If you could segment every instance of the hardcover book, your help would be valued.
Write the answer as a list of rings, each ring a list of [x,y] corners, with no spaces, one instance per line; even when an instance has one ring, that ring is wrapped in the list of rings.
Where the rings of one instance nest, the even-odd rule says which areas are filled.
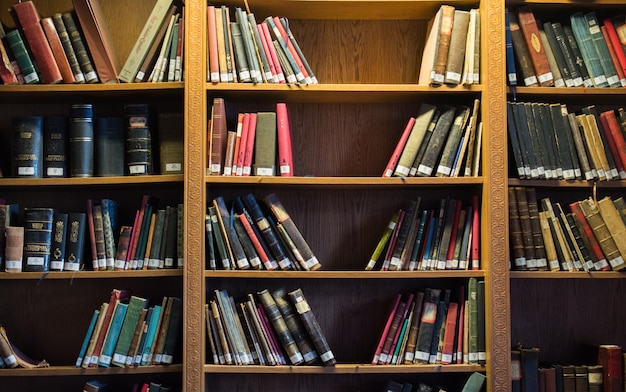
[[[67,238],[67,234],[68,214],[66,213],[55,212],[53,215],[52,236],[51,246],[50,267],[50,271],[62,271],[64,267]]]
[[[5,229],[5,235],[6,241],[4,254],[5,256],[5,271],[9,273],[22,272],[23,264],[24,234],[24,227],[18,226],[7,226]]]
[[[6,265],[5,263],[6,259],[5,255],[6,243],[6,231],[7,227],[13,226],[17,226],[17,221],[19,210],[19,204],[0,204],[0,271],[4,270]]]
[[[160,174],[179,174],[183,173],[184,159],[184,121],[182,113],[158,113],[158,120]]]
[[[52,20],[60,41],[75,81],[77,83],[85,83],[85,77],[81,68],[68,31],[61,13],[56,13],[52,16]]]
[[[68,124],[68,118],[65,116],[45,116],[43,124],[43,177],[68,177],[68,157],[69,153]]]
[[[64,83],[76,83],[76,80],[71,68],[62,43],[53,21],[51,17],[44,17],[40,22],[51,49],[60,72]]]
[[[85,79],[85,83],[94,83],[99,81],[98,75],[93,65],[90,54],[83,37],[82,31],[76,21],[72,12],[67,12],[62,14],[62,19],[64,23],[77,59]]]
[[[28,177],[39,178],[43,177],[43,117],[39,116],[22,116],[18,117],[13,117],[11,125],[13,134],[12,147],[12,173],[13,177]]]
[[[84,240],[87,222],[85,213],[70,212],[68,215],[68,221],[66,247],[66,255],[63,269],[69,271],[79,271],[83,266],[84,244]]]
[[[23,271],[29,272],[40,271],[47,272],[50,268],[50,254],[52,243],[53,214],[54,210],[50,208],[24,208],[25,219],[24,234],[24,258]]]
[[[544,46],[540,39],[538,26],[532,10],[527,5],[518,9],[517,12],[520,27],[523,33],[538,82],[542,86],[554,86],[554,78],[550,70]]]
[[[131,104],[125,106],[126,143],[125,146],[126,173],[130,175],[146,175],[153,174],[153,165],[155,157],[153,153],[153,128],[150,105],[144,104]]]
[[[15,29],[8,32],[6,36],[6,40],[18,66],[25,83],[28,84],[40,83],[40,79],[29,53],[26,48],[25,43],[18,29]]]
[[[72,104],[70,111],[69,137],[70,153],[70,173],[71,177],[92,177],[94,174],[94,137],[93,114],[93,106],[90,104]]]
[[[95,117],[93,121],[94,127],[95,143],[94,150],[95,176],[103,177],[116,176],[123,176],[125,173],[125,129],[123,117]]]

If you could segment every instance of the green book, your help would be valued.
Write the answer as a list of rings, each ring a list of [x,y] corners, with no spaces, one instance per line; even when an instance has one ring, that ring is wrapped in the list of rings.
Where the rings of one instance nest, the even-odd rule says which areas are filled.
[[[253,163],[254,174],[258,176],[275,176],[275,169],[277,149],[277,133],[276,112],[258,112],[257,116],[256,133],[254,150],[254,165]]]
[[[570,16],[571,28],[575,39],[577,43],[591,79],[595,87],[605,87],[610,86],[601,64],[599,56],[588,27],[584,14],[582,12],[578,12]]]
[[[603,35],[595,12],[589,12],[584,14],[584,19],[585,19],[591,40],[598,54],[600,64],[607,79],[607,82],[610,87],[622,87],[614,65],[613,64],[608,47]]]
[[[127,356],[137,323],[141,312],[148,304],[148,300],[137,296],[131,296],[121,328],[115,349],[113,353],[112,364],[122,367],[126,366]]]
[[[113,355],[121,330],[127,310],[128,306],[129,305],[118,301],[116,303],[110,325],[107,332],[98,362],[98,366],[110,367]]]
[[[6,37],[18,65],[26,83],[31,84],[39,83],[40,80],[33,63],[18,29],[14,29],[6,34]]]
[[[477,302],[478,290],[478,282],[476,278],[470,278],[468,284],[468,306],[469,314],[468,337],[468,344],[469,364],[478,364],[478,306]]]
[[[474,372],[469,377],[463,387],[462,392],[478,392],[482,390],[482,386],[486,378],[485,374]]]

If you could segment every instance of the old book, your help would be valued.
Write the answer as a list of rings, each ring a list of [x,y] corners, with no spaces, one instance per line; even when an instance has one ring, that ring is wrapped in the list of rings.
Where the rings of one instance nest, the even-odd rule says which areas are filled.
[[[553,76],[554,82],[554,87],[564,87],[566,86],[563,74],[557,62],[555,53],[549,41],[546,33],[542,25],[538,25],[539,36],[544,49],[550,70]]]
[[[227,134],[226,115],[224,103],[224,98],[214,98],[211,113],[211,124],[209,136],[209,149],[208,174],[213,175],[221,175],[223,171],[222,170],[223,158],[225,151],[227,139]]]
[[[288,38],[282,35],[279,27],[280,21],[272,17],[268,17],[264,19],[263,23],[267,25],[269,31],[274,39],[277,54],[283,57],[285,64],[280,66],[285,70],[285,67],[289,67],[292,71],[285,74],[288,83],[296,83],[307,84],[308,82],[305,76],[306,69],[300,61]],[[244,41],[248,39],[251,43],[251,38],[246,38],[244,31]],[[243,12],[243,17],[245,17],[245,12]]]
[[[263,306],[269,319],[277,334],[278,338],[292,365],[298,365],[304,363],[304,358],[295,341],[274,299],[268,290],[266,289],[257,293],[260,302]]]
[[[418,149],[424,139],[424,136],[437,107],[429,104],[422,103],[418,112],[415,118],[415,121],[397,162],[393,174],[395,176],[408,176],[413,162],[417,154]]]
[[[0,79],[3,84],[9,85],[18,84],[19,82],[17,76],[16,71],[13,66],[12,62],[12,58],[14,58],[14,54],[11,52],[10,47],[8,41],[5,39],[6,35],[3,30],[0,34]]]
[[[24,258],[23,271],[41,271],[45,272],[50,270],[50,264],[52,239],[53,217],[54,210],[50,208],[24,208]]]
[[[603,26],[606,30],[606,35],[608,36],[607,45],[612,48],[618,61],[618,65],[622,70],[623,73],[626,72],[626,53],[623,46],[614,23],[614,20],[619,21],[620,16],[616,16],[612,18],[605,18],[603,21]]]
[[[159,27],[157,32],[142,61],[134,79],[134,82],[146,82],[148,81],[157,62],[165,35],[169,26],[169,22],[177,9],[175,5],[170,5],[168,10]]]
[[[468,12],[470,12],[467,36],[465,43],[465,58],[463,66],[463,71],[461,79],[461,84],[466,85],[476,84],[480,83],[480,33],[481,29],[480,24],[480,10],[477,8],[473,8]],[[510,34],[508,36],[510,39]]]
[[[606,26],[602,25],[600,27],[602,35],[606,44],[607,50],[619,81],[619,85],[623,87],[626,86],[626,80],[625,76],[624,71],[619,61],[618,56],[611,42],[611,38],[609,34],[608,30]]]
[[[240,241],[237,236],[236,232],[230,224],[231,216],[223,197],[219,196],[213,200],[213,206],[215,207],[227,250],[236,268],[243,269],[250,269],[250,264],[246,256]]]
[[[5,261],[6,261],[5,253],[6,245],[6,228],[10,226],[16,226],[18,222],[17,222],[19,210],[19,204],[0,204],[0,271],[4,270],[6,265]],[[21,263],[20,268],[21,270]],[[20,258],[21,261],[21,255]]]
[[[436,50],[432,69],[430,77],[430,84],[437,85],[443,84],[445,77],[445,72],[450,46],[451,37],[453,29],[455,12],[455,7],[448,5],[443,5],[441,8],[441,15],[439,24],[437,28],[437,39]]]
[[[128,57],[119,72],[119,79],[129,83],[134,81],[142,63],[155,39],[160,27],[166,18],[167,13],[172,3],[172,0],[158,0],[155,4],[143,27],[141,32],[134,45]]]
[[[67,12],[62,14],[62,18],[69,36],[70,40],[78,61],[86,83],[94,83],[100,81],[97,72],[94,67],[90,54],[85,42],[81,29],[80,29],[72,12]]]
[[[131,295],[130,290],[124,289],[113,289],[111,292],[106,310],[103,317],[102,326],[94,344],[91,360],[88,364],[83,363],[82,367],[95,367],[99,366],[100,358],[105,340],[107,336],[115,309],[118,303],[122,302],[127,303]]]
[[[154,153],[154,147],[156,137],[154,127],[151,107],[147,104],[129,104],[124,106],[125,116],[126,137],[125,150],[126,173],[130,175],[148,175],[154,173],[154,167],[158,162],[158,158]]]
[[[100,313],[100,309],[96,309],[93,313],[82,343],[76,362],[75,367],[80,368],[81,366],[90,341],[92,336],[95,329],[96,323],[99,317]]]
[[[94,137],[93,114],[93,106],[90,104],[73,104],[70,109],[69,130],[70,160],[70,173],[71,177],[92,177],[94,174]]]
[[[172,304],[170,314],[169,324],[165,338],[163,348],[160,354],[160,359],[159,363],[167,365],[172,364],[174,359],[174,355],[178,346],[178,342],[180,341],[181,330],[183,322],[183,317],[182,313],[183,311],[181,298],[176,297],[172,297]]]
[[[5,249],[5,271],[9,273],[22,272],[23,264],[24,234],[24,227],[18,226],[7,226],[5,229],[5,236],[6,240]]]
[[[224,29],[225,25],[225,15],[220,6],[214,8],[215,18],[216,37],[217,41],[218,55],[220,82],[226,83],[229,82],[232,75],[232,68],[229,62],[227,52],[227,47],[228,37],[227,33]]]
[[[467,126],[471,112],[469,107],[463,105],[459,105],[448,135],[442,148],[435,174],[437,176],[447,177],[453,174],[454,167],[454,163],[462,136]]]
[[[604,390],[603,385],[603,369],[602,365],[586,365],[588,378],[587,380],[588,392],[600,392]]]
[[[510,11],[508,7],[505,10],[505,35],[506,53],[507,81],[508,85],[513,86],[517,86],[517,74],[515,62],[515,57],[511,32],[510,27]]]
[[[207,53],[208,57],[207,74],[207,80],[213,83],[217,83],[220,81],[219,62],[218,53],[217,30],[215,15],[215,5],[207,5],[207,35],[208,39],[207,42],[208,46]],[[238,24],[237,29],[239,33],[239,40],[240,38],[240,34]],[[235,35],[233,31],[233,40],[235,40]],[[241,65],[238,60],[238,64]]]
[[[93,330],[89,338],[89,342],[81,360],[80,354],[76,362],[76,367],[87,368],[91,362],[93,353],[98,337],[103,326],[104,319],[107,312],[109,306],[109,302],[103,302],[98,311],[99,313]]]
[[[65,116],[45,116],[43,124],[43,177],[68,177],[68,157],[69,153],[68,124],[68,118]]]
[[[252,82],[250,75],[250,71],[242,34],[240,25],[236,22],[230,22],[230,30],[232,41],[233,51],[233,55],[236,60],[237,68],[236,66],[237,77],[240,82]],[[210,55],[209,59],[211,67],[215,67],[215,65],[211,65],[213,61],[219,61],[217,48],[219,48],[219,44],[215,44],[216,48],[215,56]],[[213,72],[211,72],[212,82],[214,78]],[[213,43],[210,39],[209,44]],[[213,60],[214,56],[216,60]]]
[[[544,45],[547,53],[552,53],[555,62],[562,77],[564,87],[574,87],[574,80],[571,73],[562,47],[558,39],[554,28],[552,22],[545,22],[542,27],[545,34],[545,37],[548,43]],[[550,51],[547,50],[549,46]]]
[[[184,150],[183,143],[184,137],[183,118],[182,113],[158,113],[158,120],[160,174],[179,174],[183,172],[183,164]]]
[[[606,259],[602,249],[591,227],[584,214],[579,202],[574,202],[569,204],[570,209],[575,216],[577,225],[580,226],[582,236],[586,238],[589,244],[589,249],[594,255],[595,260],[594,267],[597,270],[608,270],[610,267]]]
[[[118,74],[120,69],[118,56],[114,48],[104,15],[98,0],[72,0],[75,12],[80,24],[85,37],[85,41],[90,51],[93,61],[94,66],[102,83],[119,83]]]
[[[377,364],[389,364],[391,359],[391,349],[395,338],[401,329],[408,306],[410,306],[408,302],[408,298],[404,298],[399,294],[393,302],[392,312],[388,315],[387,323],[383,331],[384,339],[381,335],[381,341],[384,341],[380,351],[375,352],[374,358],[378,358]]]
[[[52,233],[50,255],[50,271],[62,271],[64,266],[66,249],[67,235],[68,213],[55,212],[53,216]]]
[[[149,82],[162,82],[164,80],[169,62],[169,54],[170,56],[172,42],[175,41],[173,33],[180,15],[179,13],[173,14],[168,21],[168,25],[159,50],[158,56],[147,80]]]
[[[587,30],[591,38],[591,42],[595,48],[598,55],[601,67],[610,87],[622,87],[622,85],[615,68],[608,48],[598,20],[594,11],[584,13],[584,19],[586,23]]]
[[[383,177],[389,177],[393,174],[397,164],[405,147],[407,141],[410,135],[415,124],[416,119],[414,117],[410,117],[406,125],[403,130],[391,156],[383,172]]]
[[[94,175],[103,177],[116,176],[123,176],[125,173],[124,157],[125,151],[125,128],[123,117],[96,117],[93,119],[94,133]]]
[[[456,109],[452,106],[445,106],[441,108],[442,112],[433,131],[427,146],[426,151],[418,166],[417,173],[418,176],[431,176],[435,167],[436,162],[439,156],[456,116]]]
[[[566,34],[564,26],[557,22],[552,22],[551,25],[553,31],[560,51],[563,55],[569,71],[574,87],[582,86],[584,82],[583,75],[580,68],[584,68],[584,63],[578,64],[576,62],[576,55]],[[587,73],[586,68],[583,73]],[[567,26],[568,30],[569,26]]]
[[[84,267],[84,261],[85,235],[87,223],[87,218],[85,213],[70,212],[68,215],[67,238],[66,243],[66,255],[63,269],[69,271],[78,271]]]
[[[426,288],[424,291],[424,301],[422,307],[422,314],[417,339],[416,343],[414,363],[428,363],[433,333],[435,326],[435,321],[437,317],[438,306],[441,290],[432,288]]]
[[[428,22],[427,31],[428,33],[425,40],[420,69],[418,83],[421,85],[429,85],[431,82],[431,74],[434,69],[434,65],[437,47],[442,10],[441,6],[436,13]]]
[[[50,47],[64,83],[76,83],[76,79],[73,72],[72,67],[71,67],[59,35],[54,24],[52,17],[44,17],[40,22]]]
[[[132,234],[133,227],[124,225],[120,227],[118,243],[117,243],[115,256],[114,269],[119,270],[124,270],[127,261],[130,242]]]
[[[527,391],[535,391],[539,390],[539,378],[538,373],[539,363],[539,348],[533,347],[519,347],[520,354],[520,358],[522,373],[522,390]]]
[[[623,387],[623,378],[624,374],[623,369],[623,351],[620,345],[609,344],[603,344],[598,346],[598,357],[597,355],[598,364],[602,366],[604,391],[621,391]]]
[[[618,247],[604,219],[604,215],[601,214],[598,204],[590,198],[582,200],[578,203],[582,210],[609,264],[613,270],[622,270],[626,265]]]
[[[12,155],[11,164],[13,177],[28,177],[39,178],[43,177],[43,169],[44,165],[43,158],[43,122],[44,118],[40,116],[17,116],[12,118],[11,123],[12,132],[13,136],[12,141]]]
[[[127,358],[130,346],[141,312],[148,304],[148,299],[133,295],[132,295],[129,300],[125,316],[122,323],[117,341],[114,347],[111,364],[122,367],[126,366]]]
[[[216,258],[220,263],[222,268],[227,270],[234,268],[229,254],[226,248],[226,243],[224,239],[224,235],[220,225],[218,215],[220,214],[216,211],[216,207],[211,205],[207,209],[209,214],[215,240],[216,250]]]
[[[6,36],[6,40],[18,66],[25,83],[28,84],[33,84],[41,82],[39,76],[35,68],[31,57],[26,48],[25,43],[19,30],[20,29],[15,29],[8,32]]]
[[[128,307],[128,303],[117,301],[115,304],[111,319],[102,347],[97,364],[104,367],[110,367],[112,363],[115,347],[119,338],[122,327]]]
[[[443,83],[451,85],[457,85],[461,83],[465,53],[466,42],[468,33],[468,29],[470,17],[470,11],[456,10],[454,12],[453,23],[445,69]]]
[[[539,35],[539,29],[532,10],[528,5],[517,9],[517,14],[520,28],[523,33],[530,57],[539,85],[544,86],[554,86],[554,78],[550,70],[544,47]]]
[[[278,157],[278,167],[280,175],[284,177],[294,175],[292,151],[292,132],[290,124],[289,115],[286,104],[281,102],[276,104],[277,143]]]
[[[75,83],[85,83],[85,77],[82,70],[74,49],[72,45],[71,39],[64,22],[61,13],[55,13],[52,17],[52,21],[57,33],[71,72],[74,78]]]
[[[608,230],[612,236],[622,258],[626,255],[626,245],[620,240],[626,231],[626,226],[623,221],[613,202],[610,197],[607,196],[597,202],[597,207]],[[618,268],[613,267],[614,270],[622,268],[618,266]]]
[[[535,188],[527,187],[525,189],[531,230],[532,232],[533,242],[535,253],[537,268],[541,270],[549,270],[548,266],[542,232],[541,231],[541,224],[539,218],[539,211]]]
[[[146,366],[152,364],[152,355],[156,337],[159,331],[163,316],[164,308],[167,302],[167,297],[164,297],[162,301],[161,305],[154,305],[153,307],[152,316],[148,323],[148,327],[146,332],[142,349],[138,352],[139,362],[136,357],[135,363],[136,365],[138,361],[141,366]]]
[[[600,61],[599,54],[595,46],[583,13],[581,12],[576,12],[570,16],[571,30],[576,40],[585,64],[589,73],[590,78],[595,87],[605,87],[609,86],[604,70]]]
[[[605,130],[608,130],[609,144],[614,145],[617,155],[613,157],[616,162],[621,161],[623,168],[626,163],[626,143],[621,126],[614,111],[612,110],[607,110],[600,113],[600,119]],[[624,178],[621,175],[620,178]]]
[[[13,10],[19,22],[20,28],[25,37],[33,57],[39,68],[42,78],[43,83],[50,84],[58,83],[64,80],[56,61],[54,55],[40,22],[41,20],[39,13],[35,5],[32,1],[27,1],[13,4]]]
[[[164,227],[164,242],[162,242],[162,252],[164,256],[163,268],[177,268],[177,259],[178,261],[177,252],[177,228],[178,208],[173,206],[166,206],[166,224]]]

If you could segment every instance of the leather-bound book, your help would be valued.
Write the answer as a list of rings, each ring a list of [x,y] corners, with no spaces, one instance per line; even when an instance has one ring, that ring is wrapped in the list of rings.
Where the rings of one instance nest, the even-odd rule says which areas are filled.
[[[540,38],[538,26],[533,13],[529,6],[525,6],[518,9],[517,13],[519,24],[525,39],[530,56],[538,81],[541,86],[554,86],[554,79],[549,66],[544,46]]]
[[[67,169],[69,151],[68,138],[69,129],[68,126],[68,118],[65,116],[44,116],[43,131],[43,177],[68,177],[68,167]]]
[[[2,204],[0,207],[0,271],[4,271],[6,258],[5,259],[6,237],[6,228],[17,224],[17,218],[19,211],[19,204]]]
[[[614,270],[622,270],[626,265],[617,245],[610,231],[605,222],[596,202],[590,198],[578,202],[582,210],[584,215],[596,238],[610,266]]]
[[[532,228],[530,219],[528,202],[525,188],[521,187],[515,187],[516,197],[518,207],[518,211],[520,223],[521,233],[524,249],[527,269],[537,270],[537,265]]]
[[[213,101],[211,116],[211,123],[210,131],[208,135],[209,141],[209,151],[208,174],[213,175],[221,175],[223,172],[222,167],[227,141],[227,129],[225,107],[224,99],[215,97]]]
[[[450,42],[453,28],[455,12],[455,7],[448,5],[443,5],[441,8],[441,17],[438,29],[438,36],[435,54],[433,70],[431,73],[430,84],[437,85],[443,84],[445,76],[446,65],[450,47]]]
[[[530,224],[532,232],[537,268],[541,270],[548,270],[549,268],[547,262],[545,247],[541,230],[541,225],[539,217],[539,210],[535,188],[529,187],[525,188]]]
[[[126,173],[130,175],[146,175],[153,174],[153,151],[152,147],[153,141],[153,128],[150,105],[144,104],[132,104],[125,106],[126,120],[126,145],[125,149],[126,155]]]
[[[458,85],[461,81],[466,51],[465,52],[470,16],[470,12],[463,10],[455,10],[454,15],[452,31],[450,39],[450,45],[447,58],[444,76],[444,83],[451,85]]]
[[[81,31],[78,26],[72,12],[62,13],[62,19],[64,23],[77,59],[78,61],[86,83],[94,83],[99,81],[98,75],[94,67],[88,50]]]
[[[14,4],[13,9],[18,20],[22,32],[23,32],[34,59],[38,66],[41,74],[43,83],[51,84],[61,82],[63,78],[57,64],[50,46],[40,23],[40,16],[32,0]]]
[[[304,362],[304,358],[297,345],[274,299],[268,290],[266,289],[257,293],[260,302],[265,310],[269,320],[277,334],[277,336],[292,365],[299,365]]]
[[[123,176],[125,172],[124,160],[125,154],[125,127],[123,118],[119,117],[96,117],[94,120],[94,127],[95,141],[94,152],[95,176],[107,177],[110,176]]]
[[[599,365],[588,365],[587,368],[588,374],[587,372],[588,378],[588,388],[589,392],[601,392],[605,391],[603,381],[603,366],[598,364]]]
[[[52,235],[51,249],[50,268],[51,271],[62,271],[64,267],[66,247],[67,237],[67,231],[68,215],[67,213],[55,212],[53,216]]]
[[[582,229],[580,234],[586,238],[589,245],[590,252],[593,253],[596,260],[594,266],[596,270],[607,270],[610,268],[602,249],[581,207],[579,202],[574,202],[569,204],[570,209],[576,218],[577,224]]]
[[[117,270],[123,270],[125,267],[129,248],[130,240],[132,232],[133,226],[121,226],[120,231],[119,238],[116,249],[115,262],[114,268]]]
[[[84,240],[87,222],[85,213],[73,212],[68,213],[68,223],[66,245],[66,256],[64,266],[64,270],[71,271],[79,271],[83,266]]]
[[[437,316],[437,311],[441,289],[426,288],[424,292],[424,301],[422,307],[422,314],[416,343],[414,363],[419,363],[423,364],[428,363],[430,353],[430,349]]]
[[[160,171],[161,174],[183,174],[184,158],[184,119],[182,113],[158,113],[158,120],[159,151]]]
[[[50,253],[52,237],[53,209],[49,208],[24,208],[25,219],[24,238],[24,258],[23,271],[29,272],[36,271],[48,271],[50,266]]]
[[[12,118],[12,130],[13,134],[12,149],[12,177],[28,177],[41,178],[43,175],[43,117],[39,116],[20,116]]]
[[[182,317],[182,302],[180,298],[176,297],[171,297],[172,299],[169,322],[167,332],[161,353],[161,358],[160,363],[167,365],[172,364],[181,336],[180,332],[182,327],[183,318]]]
[[[57,31],[52,17],[46,17],[41,20],[41,25],[49,44],[62,77],[64,83],[75,83],[76,81],[59,35]]]
[[[520,72],[525,86],[534,86],[538,84],[537,76],[535,73],[529,51],[517,16],[515,12],[510,12],[509,14],[510,24],[509,22],[510,28],[512,43],[517,61],[519,66],[519,72]]]
[[[24,227],[18,226],[7,226],[5,230],[6,243],[4,252],[5,258],[5,271],[10,273],[15,272],[22,272],[23,258],[24,236]]]
[[[70,153],[70,173],[71,177],[92,177],[94,174],[94,138],[93,115],[93,106],[90,104],[75,104],[71,106],[70,113],[69,135]]]
[[[450,130],[455,119],[456,108],[452,106],[446,106],[441,108],[442,112],[433,131],[424,154],[419,164],[417,171],[417,176],[432,176],[435,166]]]
[[[167,225],[164,229],[165,238],[164,239],[164,268],[176,268],[177,252],[177,207],[167,206],[165,214],[170,216],[167,220]]]
[[[52,20],[60,41],[72,73],[76,83],[85,83],[85,77],[81,68],[70,38],[61,13],[57,13],[52,16]]]
[[[8,32],[6,36],[6,41],[9,45],[9,48],[13,55],[18,66],[25,83],[28,84],[33,84],[41,82],[39,76],[35,68],[31,57],[26,48],[25,43],[18,28],[13,30]]]
[[[626,234],[626,225],[624,223],[611,198],[607,196],[596,202],[601,216],[605,223],[607,228],[611,235],[623,260],[626,255],[626,243],[622,240]],[[626,265],[623,264],[617,268],[613,267],[613,269],[620,269]]]
[[[575,382],[576,392],[589,392],[588,369],[586,365],[576,365],[575,368]]]
[[[310,336],[324,366],[331,366],[337,363],[333,353],[319,324],[315,315],[311,309],[308,302],[301,289],[297,289],[288,293],[296,311],[299,315],[306,329]]]

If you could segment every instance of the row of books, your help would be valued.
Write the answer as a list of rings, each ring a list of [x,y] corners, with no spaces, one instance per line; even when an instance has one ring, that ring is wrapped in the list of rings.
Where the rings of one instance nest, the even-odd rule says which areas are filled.
[[[559,363],[546,363],[540,359],[540,348],[517,345],[511,349],[511,369],[512,391],[516,392],[538,390],[572,392],[580,391],[597,392],[607,391],[616,392],[624,390],[624,376],[625,372],[624,361],[625,354],[620,346],[612,344],[602,344],[594,347],[597,352],[597,361],[590,363],[563,364]]]
[[[120,224],[117,212],[118,202],[111,199],[88,199],[85,212],[65,212],[49,208],[23,208],[23,222],[20,221],[18,204],[0,204],[0,211],[0,270],[8,272],[43,272],[54,271],[111,270],[181,268],[183,264],[182,240],[183,236],[182,216],[183,205],[159,207],[157,198],[147,195],[142,198],[142,205],[136,212],[133,226]],[[90,244],[90,264],[83,255],[87,249],[86,243]]]
[[[29,368],[41,368],[50,366],[48,362],[44,360],[34,360],[25,354],[9,339],[8,334],[4,326],[0,325],[0,368],[14,368],[18,367]]]
[[[161,303],[150,306],[148,299],[133,294],[129,289],[113,289],[110,298],[93,312],[78,355],[75,366],[79,368],[119,366],[117,367],[159,365],[168,365],[173,363],[181,333],[182,321],[182,300],[177,297],[164,297]]]
[[[446,389],[440,386],[436,386],[434,387],[426,383],[420,381],[416,383],[400,382],[393,380],[388,380],[381,392],[446,392]],[[477,392],[481,391],[486,377],[483,373],[473,372],[468,378],[460,392]]]
[[[566,105],[555,103],[551,104],[531,102],[507,102],[507,116],[509,140],[517,176],[523,179],[618,180],[626,178],[626,113],[623,108],[600,111],[593,105],[582,108],[580,113],[570,112]]]
[[[442,5],[433,18],[429,21],[428,32],[424,47],[419,77],[419,85],[468,85],[480,83],[480,62],[481,22],[479,9],[461,10],[451,5]]]
[[[213,199],[207,209],[206,220],[206,240],[208,251],[208,268],[214,270],[220,268],[225,269],[306,270],[317,270],[322,266],[300,231],[276,194],[270,193],[260,202],[251,194],[235,198],[229,208],[223,197],[219,196]]]
[[[300,288],[291,291],[281,288],[271,292],[265,289],[254,295],[249,293],[244,300],[238,303],[224,290],[215,290],[214,296],[205,307],[207,332],[213,364],[240,365],[289,365],[322,364],[329,367],[337,363],[334,355],[306,298]]]
[[[94,116],[94,108],[92,104],[72,104],[68,115],[33,115],[12,117],[12,129],[11,176],[19,178],[104,177],[130,175],[171,174],[179,174],[183,172],[183,118],[181,113],[159,113],[155,116],[150,106],[146,104],[129,104],[124,106],[124,117],[106,116]]]
[[[484,364],[486,359],[485,328],[484,308],[485,302],[484,281],[479,281],[475,278],[469,278],[467,287],[461,286],[456,294],[456,298],[452,297],[452,290],[448,289],[429,288],[406,295],[396,294],[371,363],[375,365],[430,364]]]
[[[370,258],[365,269],[373,271],[384,253],[380,267],[381,271],[407,270],[412,271],[425,270],[480,269],[479,245],[480,241],[480,213],[478,207],[478,197],[474,196],[469,204],[464,206],[463,201],[448,197],[440,200],[438,209],[420,209],[421,198],[411,201],[407,208],[401,208],[392,216]]]
[[[480,154],[482,138],[482,122],[478,121],[480,100],[474,100],[472,108],[462,105],[455,106],[449,105],[434,105],[422,103],[416,117],[410,117],[383,172],[382,177],[398,176],[402,177],[415,176],[427,177],[432,176],[444,177],[477,176],[480,168]]]
[[[209,5],[207,9],[208,55],[207,80],[213,83],[283,83],[316,84],[317,80],[292,32],[287,18],[269,16],[259,23],[249,9],[245,10],[236,6],[232,16],[229,6],[219,6]]]
[[[626,87],[626,46],[620,38],[619,32],[626,23],[625,15],[614,15],[603,19],[602,24],[594,11],[586,12],[575,12],[569,16],[569,24],[556,21],[546,21],[542,23],[538,20],[530,6],[525,6],[512,10],[506,10],[507,81],[509,85],[571,87]]]
[[[162,383],[154,381],[149,382],[142,382],[134,383],[132,389],[129,391],[136,392],[170,392],[173,390],[172,387],[164,385]],[[104,381],[98,380],[88,380],[83,387],[83,392],[111,392],[110,384]]]
[[[608,196],[596,201],[590,197],[586,199],[569,203],[569,210],[564,209],[559,202],[552,202],[548,197],[537,200],[535,188],[510,187],[508,191],[509,199],[509,217],[511,258],[511,269],[516,270],[585,271],[618,271],[625,268],[626,246],[623,242],[623,237],[626,232],[626,204],[622,197],[612,199]]]
[[[285,103],[276,103],[276,112],[241,112],[237,114],[237,119],[234,130],[229,130],[226,115],[225,102],[223,98],[214,98],[209,122],[207,175],[239,176],[272,176],[279,175],[285,177],[294,175],[290,124],[288,110]]]

